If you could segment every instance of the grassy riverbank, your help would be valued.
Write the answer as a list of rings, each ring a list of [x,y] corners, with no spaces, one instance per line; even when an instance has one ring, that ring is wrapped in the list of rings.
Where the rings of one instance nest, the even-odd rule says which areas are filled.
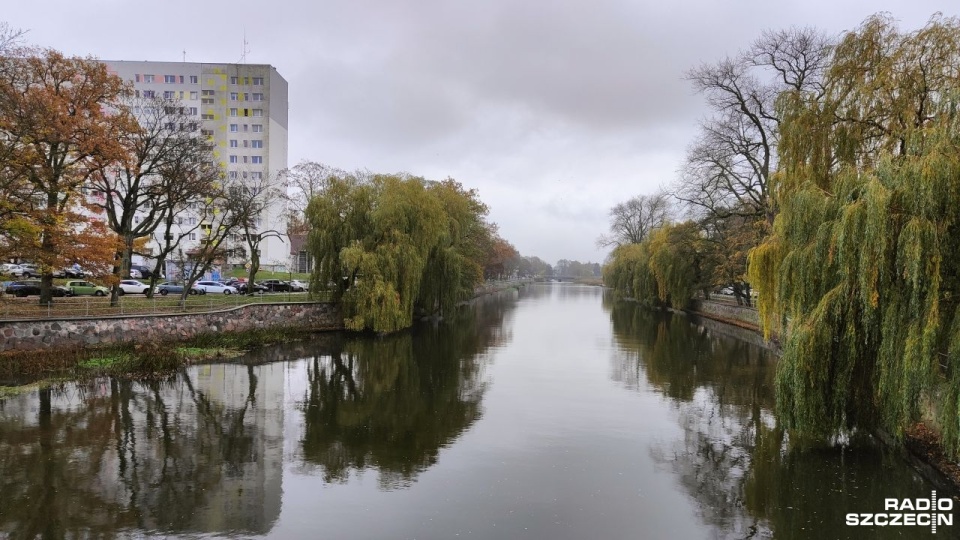
[[[48,351],[15,352],[0,354],[0,400],[7,395],[71,380],[78,380],[107,375],[140,378],[164,377],[188,364],[208,361],[225,360],[239,356],[248,351],[272,344],[304,338],[304,330],[297,328],[276,328],[233,333],[205,333],[183,341],[159,343],[129,344],[105,347],[64,349]]]

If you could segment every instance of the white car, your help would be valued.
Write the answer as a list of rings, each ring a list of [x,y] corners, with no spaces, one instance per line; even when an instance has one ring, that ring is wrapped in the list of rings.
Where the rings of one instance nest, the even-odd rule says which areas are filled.
[[[215,281],[198,281],[195,285],[197,288],[202,289],[205,293],[220,294],[227,294],[225,295],[235,294],[239,291],[234,287],[225,285]]]
[[[119,285],[118,295],[131,294],[147,294],[150,288],[148,285],[136,280],[122,280]]]
[[[309,290],[309,286],[308,283],[302,282],[298,280],[293,280],[289,282],[290,284],[291,291],[296,292],[301,292]]]
[[[0,266],[0,274],[7,274],[11,276],[17,277],[21,277],[23,274],[23,268],[19,264],[5,263]]]

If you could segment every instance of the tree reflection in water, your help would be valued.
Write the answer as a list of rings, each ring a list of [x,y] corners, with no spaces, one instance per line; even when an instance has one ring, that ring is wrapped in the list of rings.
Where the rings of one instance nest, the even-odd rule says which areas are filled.
[[[203,366],[161,381],[143,382],[104,378],[81,384],[67,384],[56,390],[47,388],[5,400],[0,411],[0,530],[12,538],[115,537],[131,529],[174,532],[242,531],[255,534],[268,531],[278,515],[282,461],[281,439],[265,426],[277,420],[265,416],[278,413],[276,395],[258,379],[253,366],[220,366]],[[266,408],[262,401],[274,402]]]
[[[856,436],[830,448],[789,448],[785,435],[776,425],[774,388],[775,358],[772,353],[747,342],[721,334],[728,328],[712,321],[652,311],[633,304],[605,298],[604,305],[609,312],[618,349],[614,357],[613,378],[631,389],[649,384],[673,402],[684,436],[678,441],[666,441],[650,450],[653,458],[674,472],[685,489],[697,502],[702,520],[716,527],[718,538],[806,538],[815,537],[860,538],[900,538],[904,529],[845,527],[845,513],[881,511],[884,497],[929,497],[929,482],[902,464],[889,465],[900,457],[865,436]]]
[[[377,469],[381,489],[394,489],[410,485],[418,474],[436,462],[439,452],[480,418],[484,385],[482,373],[486,349],[504,344],[511,336],[503,331],[505,316],[516,301],[517,293],[512,291],[477,300],[473,309],[461,311],[451,324],[417,326],[412,331],[386,337],[349,339],[329,355],[315,356],[308,365],[308,386],[302,407],[306,422],[300,448],[307,470],[319,469],[326,482],[345,482],[353,470]]]

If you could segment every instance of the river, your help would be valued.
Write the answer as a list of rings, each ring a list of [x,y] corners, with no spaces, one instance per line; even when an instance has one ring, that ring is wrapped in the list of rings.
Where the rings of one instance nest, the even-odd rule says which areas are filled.
[[[327,334],[305,341],[268,347],[228,363],[193,366],[163,381],[103,379],[30,392],[0,401],[0,538],[198,537],[375,539],[862,538],[952,538],[960,528],[942,522],[934,537],[930,526],[847,526],[846,515],[883,512],[885,498],[928,500],[937,488],[906,463],[899,453],[864,437],[845,437],[831,446],[789,448],[775,424],[773,385],[776,357],[720,325],[679,315],[653,313],[630,303],[614,301],[604,289],[568,284],[537,284],[480,299],[447,324],[424,324],[407,333],[382,338]],[[941,486],[940,499],[955,494]]]

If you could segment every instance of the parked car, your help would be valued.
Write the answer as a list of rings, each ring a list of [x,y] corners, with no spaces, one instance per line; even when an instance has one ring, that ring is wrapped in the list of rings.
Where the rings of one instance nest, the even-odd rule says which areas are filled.
[[[237,289],[240,294],[256,294],[263,293],[268,291],[267,287],[264,286],[258,283],[254,283],[252,287],[249,287],[247,282],[239,282],[235,285],[232,285]]]
[[[145,279],[151,279],[154,275],[153,268],[142,265],[131,265],[131,273],[135,270],[140,273],[140,278]],[[164,276],[161,275],[160,277],[162,280]]]
[[[150,289],[149,285],[147,285],[139,281],[130,279],[132,280],[122,280],[119,285],[118,295],[131,294],[147,294]]]
[[[28,281],[15,281],[9,284],[5,289],[5,293],[18,297],[24,297],[34,295],[40,295],[41,282],[36,280]],[[54,285],[51,290],[54,297],[72,296],[72,292],[68,288]]]
[[[309,290],[309,284],[305,283],[298,280],[291,280],[289,284],[293,292],[301,292]]]
[[[32,263],[21,263],[20,266],[22,270],[21,276],[27,278],[33,277],[37,277],[42,276],[38,266]]]
[[[284,281],[275,279],[260,281],[260,285],[264,287],[271,292],[286,292],[291,290],[290,284]]]
[[[97,285],[88,281],[68,281],[65,285],[71,292],[72,295],[77,296],[83,295],[104,296],[108,295],[110,291],[105,287]]]
[[[227,294],[225,295],[235,294],[239,291],[234,287],[225,285],[219,282],[213,281],[198,281],[195,285],[206,293],[219,294]]]
[[[160,295],[165,296],[172,293],[175,294],[182,294],[184,290],[184,284],[177,282],[164,282],[157,286],[157,291]],[[205,290],[201,289],[194,285],[190,290],[188,294],[197,295],[205,294]]]
[[[0,273],[5,274],[16,277],[22,276],[23,272],[23,268],[18,264],[9,263],[5,263],[0,266]]]
[[[85,273],[78,265],[73,267],[66,267],[59,270],[53,272],[53,277],[60,278],[81,279],[85,277]]]

